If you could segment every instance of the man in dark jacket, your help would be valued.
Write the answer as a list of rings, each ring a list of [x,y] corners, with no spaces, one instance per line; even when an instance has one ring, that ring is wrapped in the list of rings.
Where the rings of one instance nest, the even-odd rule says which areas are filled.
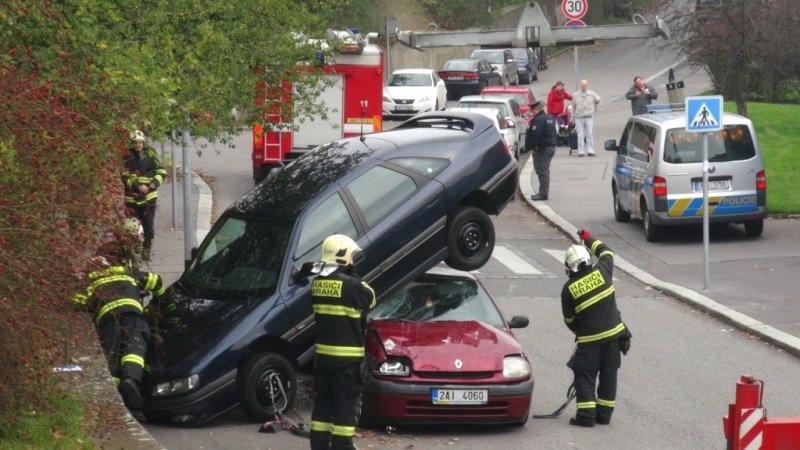
[[[633,85],[626,94],[626,98],[631,101],[632,115],[647,114],[647,106],[651,104],[653,99],[654,100],[658,98],[658,94],[656,90],[645,82],[641,76],[635,76]]]
[[[154,149],[145,146],[145,137],[143,131],[135,130],[131,135],[131,142],[130,153],[124,162],[125,170],[123,177],[125,188],[125,206],[132,211],[142,224],[144,231],[144,242],[142,257],[145,261],[149,260],[154,234],[154,219],[156,208],[157,190],[166,175],[166,173]]]
[[[533,117],[526,135],[525,149],[527,153],[519,155],[518,167],[521,171],[530,153],[533,153],[533,161],[534,169],[539,181],[538,193],[530,198],[535,201],[543,201],[548,199],[550,180],[550,164],[555,152],[558,135],[556,121],[545,113],[543,101],[539,100],[532,104]]]
[[[566,326],[575,333],[577,346],[568,366],[573,370],[577,402],[577,414],[569,424],[592,428],[596,423],[609,425],[615,405],[617,374],[620,363],[620,338],[627,332],[617,307],[612,281],[613,271],[613,252],[600,241],[591,237],[587,230],[579,230],[578,235],[585,245],[574,245],[567,249],[565,256],[565,265],[569,279],[561,292],[562,310]],[[598,257],[597,265],[592,265],[592,257],[587,247]]]
[[[375,305],[375,294],[371,287],[359,279],[354,270],[354,261],[359,258],[360,249],[352,239],[344,235],[331,235],[322,243],[322,260],[315,264],[311,272],[320,274],[311,284],[312,304],[315,316],[317,335],[314,380],[316,396],[312,414],[310,443],[312,450],[354,450],[353,438],[357,421],[357,410],[362,389],[362,384],[360,367],[365,354],[364,343],[363,314]]]

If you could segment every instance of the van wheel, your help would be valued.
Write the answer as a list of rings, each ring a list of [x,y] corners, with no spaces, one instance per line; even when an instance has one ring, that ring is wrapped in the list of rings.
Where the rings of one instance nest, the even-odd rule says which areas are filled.
[[[614,212],[615,218],[617,222],[625,223],[630,221],[630,213],[624,210],[621,206],[619,200],[619,194],[616,185],[612,187],[614,206]]]
[[[240,368],[237,375],[237,394],[242,410],[255,421],[263,422],[274,417],[275,409],[284,410],[290,407],[296,395],[297,387],[296,375],[294,369],[289,361],[281,355],[269,351],[252,355]]]
[[[745,230],[747,235],[753,237],[757,237],[761,235],[763,231],[764,223],[763,218],[758,220],[750,221],[744,223]]]
[[[481,209],[474,207],[461,207],[450,214],[447,238],[447,247],[449,255],[445,261],[449,266],[458,270],[469,271],[479,269],[490,259],[495,243],[495,230],[490,217]]]
[[[656,242],[661,240],[662,235],[661,228],[653,224],[652,221],[651,215],[647,207],[646,203],[642,202],[642,215],[644,231],[647,242]]]

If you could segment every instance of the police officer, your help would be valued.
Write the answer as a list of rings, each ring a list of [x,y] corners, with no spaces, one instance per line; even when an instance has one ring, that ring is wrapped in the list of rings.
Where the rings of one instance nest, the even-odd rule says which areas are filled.
[[[151,148],[145,146],[145,135],[141,130],[136,130],[130,135],[131,141],[129,156],[124,160],[125,170],[123,177],[125,188],[125,199],[126,207],[132,211],[142,224],[144,231],[144,241],[142,257],[145,261],[149,261],[154,233],[154,219],[156,208],[157,190],[166,175],[165,171],[155,151]]]
[[[535,201],[543,201],[548,199],[550,180],[550,164],[555,152],[558,134],[556,120],[545,113],[543,101],[539,100],[532,104],[532,110],[534,115],[526,135],[525,145],[526,153],[520,155],[518,165],[520,172],[532,152],[534,169],[539,181],[538,193],[530,198]]]
[[[143,403],[140,387],[145,361],[144,361],[149,335],[149,328],[143,313],[142,294],[152,293],[155,299],[164,294],[165,290],[161,277],[153,272],[140,272],[133,268],[128,247],[118,239],[103,245],[90,262],[89,285],[84,293],[75,294],[73,301],[79,306],[87,308],[95,317],[94,321],[106,356],[110,371],[127,406],[133,410],[141,410]]]
[[[354,261],[359,257],[360,249],[351,238],[339,234],[330,236],[323,241],[321,261],[314,265],[312,272],[320,275],[311,283],[312,303],[316,321],[317,337],[314,382],[316,397],[312,415],[310,445],[312,449],[354,449],[353,438],[357,421],[357,409],[362,389],[360,366],[365,354],[362,318],[363,313],[375,305],[375,294],[367,283],[360,281],[354,270]]]
[[[596,423],[609,425],[615,404],[617,373],[620,363],[620,338],[628,334],[617,307],[612,281],[613,267],[613,253],[606,245],[591,236],[588,230],[579,230],[578,234],[584,245],[573,245],[567,249],[565,256],[566,271],[569,278],[561,293],[564,320],[568,328],[574,332],[577,345],[574,353],[568,364],[573,371],[577,402],[577,415],[570,419],[570,424],[585,427],[593,427]],[[595,266],[587,246],[598,259]]]

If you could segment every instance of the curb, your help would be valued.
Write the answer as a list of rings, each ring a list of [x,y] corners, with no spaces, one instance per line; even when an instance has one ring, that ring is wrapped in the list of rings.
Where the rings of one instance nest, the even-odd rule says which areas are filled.
[[[195,234],[196,244],[200,244],[210,230],[211,226],[211,216],[213,204],[213,194],[209,185],[196,172],[192,171],[191,176],[192,183],[198,190],[197,208],[195,228]]]
[[[664,281],[637,267],[620,256],[615,254],[615,266],[637,280],[691,306],[715,317],[745,332],[750,333],[773,345],[794,355],[800,357],[800,338],[779,330],[771,326],[723,305],[708,297],[691,289],[672,283]],[[579,242],[576,236],[578,228],[562,217],[555,211],[543,202],[535,202],[529,199],[533,192],[533,188],[520,181],[520,188],[525,202],[547,221],[552,225],[558,228],[566,237],[574,242]],[[520,180],[531,180],[532,163],[528,163],[520,175]]]

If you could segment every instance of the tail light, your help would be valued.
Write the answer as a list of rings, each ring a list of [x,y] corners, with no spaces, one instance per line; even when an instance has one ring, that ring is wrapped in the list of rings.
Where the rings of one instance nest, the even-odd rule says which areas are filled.
[[[507,144],[503,138],[501,141],[504,149],[504,153],[510,155],[512,154],[510,147]]]
[[[655,176],[653,179],[653,195],[657,197],[663,197],[667,196],[667,186],[666,179],[662,177]]]
[[[473,80],[479,79],[479,74],[475,72],[468,72],[464,74],[464,79],[468,79]]]
[[[253,150],[254,154],[260,152],[263,147],[263,138],[264,140],[263,128],[261,124],[255,124],[253,128]]]
[[[764,170],[762,170],[757,173],[756,178],[756,188],[758,191],[762,191],[766,190],[767,186],[766,179],[766,175]]]

